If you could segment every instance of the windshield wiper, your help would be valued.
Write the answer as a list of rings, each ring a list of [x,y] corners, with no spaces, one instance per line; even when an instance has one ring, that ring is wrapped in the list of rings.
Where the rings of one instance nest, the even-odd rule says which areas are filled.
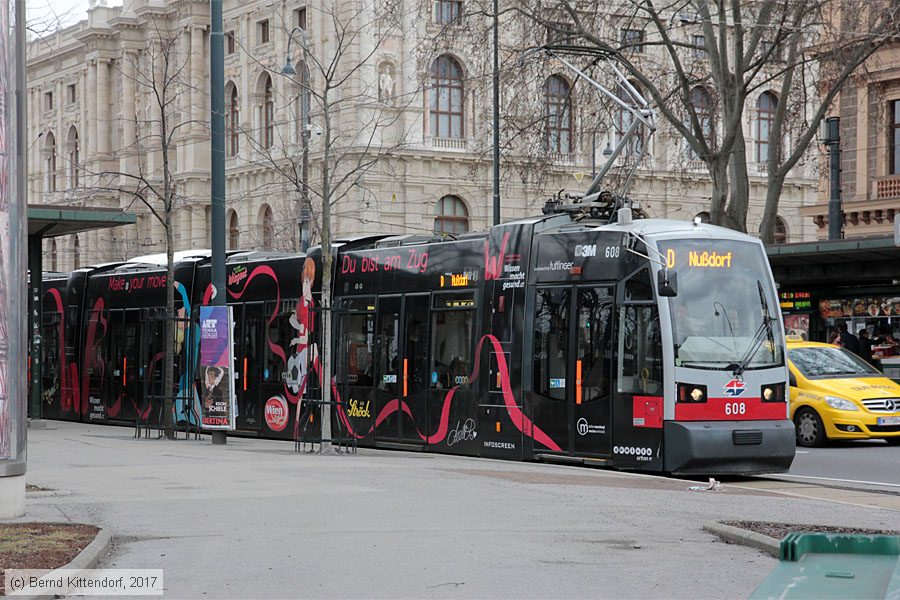
[[[730,365],[726,368],[732,370],[735,378],[739,378],[749,365],[765,338],[774,343],[772,328],[772,324],[775,319],[770,316],[767,300],[766,300],[761,281],[757,280],[758,293],[763,311],[763,319],[754,335],[747,351],[738,363]],[[764,339],[763,333],[767,334]]]

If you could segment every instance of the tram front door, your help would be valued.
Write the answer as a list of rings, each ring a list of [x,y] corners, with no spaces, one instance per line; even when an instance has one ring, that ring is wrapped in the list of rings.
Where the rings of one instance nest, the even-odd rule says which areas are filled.
[[[532,377],[534,423],[552,438],[565,454],[596,457],[610,457],[613,356],[614,295],[611,287],[555,287],[538,287],[536,294],[534,325],[535,329]],[[535,452],[545,453],[547,449],[535,448]]]

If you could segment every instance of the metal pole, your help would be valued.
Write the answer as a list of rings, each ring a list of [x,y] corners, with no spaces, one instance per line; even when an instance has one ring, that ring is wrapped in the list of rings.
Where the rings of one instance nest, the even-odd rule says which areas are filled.
[[[498,0],[493,0],[493,10],[494,14],[493,27],[493,224],[497,226],[500,222],[500,112],[499,47],[499,28],[498,23],[499,19]]]
[[[211,301],[213,305],[222,306],[226,305],[225,248],[225,118],[224,95],[224,48],[222,0],[211,0],[210,61],[211,137],[211,249],[212,283],[216,291],[215,295]],[[212,444],[226,444],[226,431],[215,429],[212,433]]]
[[[41,295],[42,283],[42,234],[37,234],[28,238],[28,258],[31,287],[30,293],[31,371],[31,419],[41,419],[42,403],[41,337],[42,315]],[[26,74],[25,49],[26,49],[25,0],[15,0],[16,95],[16,195],[22,207],[26,207],[27,139],[26,141],[27,111],[25,102]]]
[[[840,143],[840,131],[839,126],[840,120],[837,116],[826,119],[826,142],[828,148],[830,163],[830,191],[828,217],[829,221],[828,234],[828,240],[842,239],[842,220],[843,222],[840,182],[840,162],[841,158]]]
[[[310,92],[309,83],[308,50],[305,30],[301,30],[301,42],[303,53],[303,62],[301,66],[301,140],[302,162],[301,167],[302,187],[301,204],[298,217],[300,221],[300,251],[307,252],[309,245],[309,226],[308,222],[309,212],[309,189],[308,185],[309,169],[309,143],[310,135],[309,124]]]

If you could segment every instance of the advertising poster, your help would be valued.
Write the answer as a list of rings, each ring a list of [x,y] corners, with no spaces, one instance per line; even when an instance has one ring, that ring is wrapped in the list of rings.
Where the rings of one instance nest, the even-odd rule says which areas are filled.
[[[236,404],[233,373],[232,344],[233,320],[231,307],[221,306],[200,306],[201,331],[199,371],[201,390],[201,426],[205,429],[224,429],[231,430],[235,429]]]
[[[784,315],[785,334],[789,336],[796,336],[801,338],[806,341],[809,339],[809,326],[810,316],[807,314]]]

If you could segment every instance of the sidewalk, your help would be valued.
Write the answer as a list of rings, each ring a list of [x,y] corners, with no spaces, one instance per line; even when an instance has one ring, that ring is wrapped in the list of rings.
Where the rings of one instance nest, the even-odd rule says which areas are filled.
[[[231,438],[225,447],[194,441],[134,440],[132,429],[59,423],[56,430],[29,430],[28,482],[56,490],[58,495],[28,494],[26,519],[85,522],[101,526],[114,536],[114,552],[102,567],[164,569],[168,598],[420,597],[459,598],[585,597],[630,598],[745,598],[771,571],[777,562],[753,549],[722,543],[700,529],[709,520],[771,520],[876,527],[895,526],[898,512],[773,494],[772,490],[728,487],[725,492],[688,492],[690,482],[567,466],[507,462],[362,449],[357,456],[297,455],[291,443]]]

